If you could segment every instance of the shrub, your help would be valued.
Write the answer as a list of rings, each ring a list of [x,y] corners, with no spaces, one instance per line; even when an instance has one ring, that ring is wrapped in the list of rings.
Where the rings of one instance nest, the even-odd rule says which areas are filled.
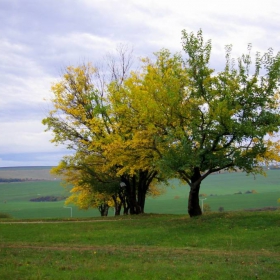
[[[205,203],[204,202],[203,208],[203,212],[211,212],[211,208],[209,204]]]
[[[224,212],[224,206],[223,208],[222,206],[218,208],[219,213],[220,212]]]
[[[257,194],[257,191],[256,190],[252,190],[251,193],[253,194]]]
[[[30,201],[33,202],[52,202],[64,200],[67,198],[63,196],[59,197],[53,196],[43,196],[41,197],[31,198]]]
[[[240,191],[236,193],[233,194],[242,194],[242,192]]]
[[[4,213],[0,213],[0,219],[5,218],[10,218],[12,217],[8,214]]]

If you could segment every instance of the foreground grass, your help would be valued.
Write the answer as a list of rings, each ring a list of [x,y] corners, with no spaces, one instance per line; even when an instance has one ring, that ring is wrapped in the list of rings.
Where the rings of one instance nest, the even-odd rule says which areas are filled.
[[[275,212],[249,213],[235,213],[211,214],[193,219],[180,215],[146,215],[134,217],[126,217],[62,222],[56,221],[49,221],[42,223],[12,223],[12,221],[0,224],[0,273],[1,279],[280,279],[280,211]]]

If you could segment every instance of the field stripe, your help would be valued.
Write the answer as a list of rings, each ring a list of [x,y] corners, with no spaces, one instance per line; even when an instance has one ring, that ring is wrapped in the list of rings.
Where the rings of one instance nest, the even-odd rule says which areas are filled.
[[[186,255],[190,254],[199,255],[203,255],[232,256],[245,256],[250,257],[261,256],[280,257],[280,253],[277,253],[266,250],[258,251],[237,251],[215,250],[203,249],[185,247],[187,248],[168,248],[164,247],[142,246],[80,246],[71,246],[67,245],[57,246],[45,246],[22,244],[7,244],[5,245],[1,244],[0,249],[28,249],[33,250],[70,251],[91,251],[114,252],[137,252],[162,253],[166,253],[174,255]]]

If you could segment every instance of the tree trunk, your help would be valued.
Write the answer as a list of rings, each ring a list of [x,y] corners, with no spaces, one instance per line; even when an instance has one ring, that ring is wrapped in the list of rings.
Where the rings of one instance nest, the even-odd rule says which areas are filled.
[[[192,188],[192,186],[189,193],[188,206],[188,212],[191,218],[192,217],[202,215],[202,212],[199,203],[199,191],[200,185],[196,186],[198,187]]]
[[[141,172],[140,170],[139,175],[138,190],[137,194],[138,204],[140,209],[140,213],[142,214],[144,213],[145,201],[147,190],[146,183],[147,185],[147,171]]]
[[[120,201],[118,201],[118,197],[115,195],[112,196],[112,197],[114,201],[115,211],[115,216],[119,216],[121,211],[122,206],[122,202]]]
[[[123,213],[123,215],[127,215],[129,214],[130,204],[130,184],[128,176],[121,176],[121,187],[118,194],[122,202],[123,208],[124,208]]]
[[[109,205],[105,203],[101,204],[98,208],[100,212],[101,216],[108,216]]]
[[[132,178],[132,181],[130,185],[130,194],[129,198],[130,202],[130,213],[131,215],[136,214],[140,214],[141,212],[140,206],[138,204],[136,194],[136,188],[137,180],[135,174]]]
[[[188,204],[188,212],[191,218],[192,217],[198,216],[202,215],[202,213],[199,202],[199,198],[200,182],[198,182],[201,176],[199,168],[195,167],[194,170],[193,176],[191,178],[191,183],[189,195]]]

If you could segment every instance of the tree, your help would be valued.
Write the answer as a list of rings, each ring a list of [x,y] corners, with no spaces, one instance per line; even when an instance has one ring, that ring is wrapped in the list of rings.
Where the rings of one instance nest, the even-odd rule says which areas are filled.
[[[104,181],[112,182],[118,179],[122,186],[119,198],[127,212],[135,214],[144,212],[145,198],[155,181],[174,177],[178,177],[186,182],[190,187],[188,203],[188,212],[191,217],[202,214],[199,204],[199,192],[202,181],[211,174],[223,170],[240,170],[249,173],[264,173],[261,164],[268,164],[271,160],[279,161],[279,143],[276,137],[280,125],[279,102],[280,54],[274,55],[271,49],[263,55],[257,52],[254,65],[250,53],[252,45],[248,46],[248,54],[243,55],[235,61],[231,57],[231,46],[226,46],[226,60],[225,67],[220,73],[210,68],[211,41],[204,42],[201,29],[197,34],[182,32],[182,43],[186,58],[179,54],[172,55],[168,50],[163,50],[155,54],[155,63],[149,59],[143,59],[143,65],[141,69],[128,74],[124,56],[120,55],[122,67],[118,71],[114,62],[109,64],[112,79],[108,82],[102,78],[99,71],[89,65],[68,68],[61,82],[54,85],[53,90],[55,96],[53,100],[54,108],[43,121],[54,134],[53,142],[66,144],[82,156],[80,162],[76,167],[82,166],[83,177],[87,178],[87,171],[91,174],[91,186],[103,185]],[[83,180],[85,189],[88,185],[87,180]],[[99,82],[100,87],[96,86],[95,76]],[[110,194],[115,198],[116,191]]]
[[[184,66],[187,76],[184,90],[177,95],[176,105],[177,107],[175,124],[168,127],[168,135],[167,140],[168,152],[163,154],[161,163],[164,169],[179,175],[179,177],[188,183],[190,187],[188,210],[190,216],[202,215],[199,203],[199,192],[201,183],[209,174],[225,169],[238,169],[250,173],[262,173],[261,161],[270,160],[275,157],[279,157],[278,151],[274,149],[278,144],[273,145],[265,139],[269,135],[275,135],[279,130],[280,121],[279,108],[280,53],[273,57],[272,49],[262,56],[257,52],[254,67],[254,72],[251,72],[252,60],[250,53],[237,58],[237,67],[231,59],[231,46],[226,46],[226,62],[225,69],[218,73],[209,67],[211,48],[211,41],[204,42],[201,29],[197,34],[182,32],[183,49],[187,55]],[[172,109],[171,104],[167,104],[167,108]],[[251,50],[250,44],[247,49]]]
[[[126,141],[126,147],[133,146],[133,153],[138,154],[142,152],[141,145],[133,145],[137,140],[147,150],[154,150],[152,163],[158,167],[160,173],[170,177],[178,176],[190,186],[188,205],[188,212],[191,217],[202,214],[199,204],[199,193],[201,182],[211,174],[223,170],[240,170],[250,173],[263,173],[261,163],[279,159],[278,148],[280,143],[267,140],[268,135],[273,137],[279,130],[280,121],[279,108],[279,98],[280,54],[274,56],[271,49],[263,55],[256,54],[254,68],[252,73],[252,59],[250,54],[251,46],[248,47],[249,53],[238,58],[236,66],[231,57],[231,46],[226,46],[226,63],[223,71],[217,72],[210,68],[211,41],[204,42],[201,29],[197,34],[182,32],[183,49],[187,55],[186,59],[177,54],[173,56],[166,49],[156,54],[156,61],[145,60],[140,73],[135,73],[129,77],[119,92],[119,107],[127,122],[132,125],[137,122],[137,132],[133,133],[133,138]]]
[[[120,179],[102,171],[102,162],[100,158],[89,155],[81,154],[80,152],[76,152],[74,156],[64,156],[57,167],[52,168],[51,172],[60,176],[63,180],[63,184],[65,188],[71,187],[70,194],[66,201],[66,204],[73,203],[81,209],[97,208],[100,212],[101,216],[107,216],[108,214],[109,207],[115,207],[115,215],[119,215],[122,207],[118,194],[120,187],[119,183]]]
[[[122,130],[120,124],[120,117],[112,111],[112,106],[108,98],[110,91],[117,91],[125,80],[130,63],[130,57],[126,58],[126,49],[120,49],[119,55],[120,59],[120,66],[114,59],[110,59],[108,64],[109,78],[105,77],[101,71],[90,64],[85,64],[78,67],[68,67],[61,80],[52,87],[54,95],[52,102],[54,109],[49,112],[49,116],[43,120],[43,124],[47,125],[47,130],[52,130],[54,134],[53,143],[66,144],[68,148],[75,151],[74,155],[65,157],[59,167],[54,169],[54,172],[63,173],[65,180],[73,185],[71,200],[83,208],[90,207],[90,203],[95,206],[97,205],[92,198],[86,199],[86,196],[91,197],[101,194],[110,194],[115,204],[116,214],[118,214],[123,205],[125,214],[138,214],[144,212],[145,199],[147,195],[155,190],[153,183],[158,173],[155,168],[146,165],[128,166],[129,159],[125,158],[126,154],[120,149],[123,139],[127,138],[132,132]],[[121,182],[124,187],[120,187]]]

